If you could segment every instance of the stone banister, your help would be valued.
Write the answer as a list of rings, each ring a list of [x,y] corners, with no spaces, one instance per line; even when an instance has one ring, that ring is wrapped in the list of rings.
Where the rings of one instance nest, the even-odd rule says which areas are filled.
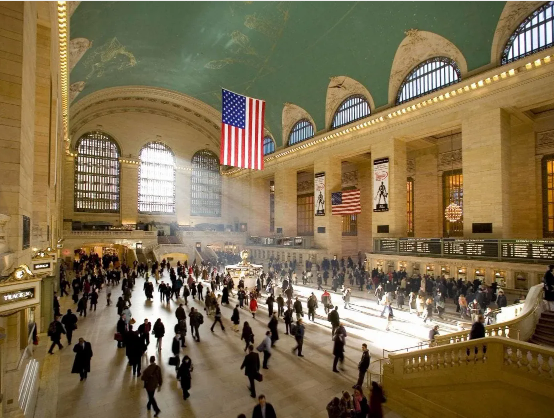
[[[543,284],[532,286],[523,305],[514,305],[504,308],[499,316],[500,322],[485,327],[485,333],[487,337],[497,336],[526,341],[530,339],[533,334],[542,310],[543,290]],[[470,330],[466,330],[458,332],[441,335],[435,337],[436,345],[444,345],[459,342],[468,341]],[[503,318],[511,318],[511,319],[502,321]]]

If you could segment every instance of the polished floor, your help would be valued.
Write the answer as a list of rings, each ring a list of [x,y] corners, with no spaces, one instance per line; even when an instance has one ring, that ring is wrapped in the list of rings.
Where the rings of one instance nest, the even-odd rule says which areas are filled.
[[[113,336],[118,317],[115,306],[106,307],[106,287],[101,292],[97,312],[88,312],[87,318],[81,317],[73,337],[73,345],[82,336],[92,344],[94,355],[89,376],[85,382],[80,382],[78,375],[71,373],[74,355],[64,336],[62,343],[65,347],[60,351],[56,348],[53,355],[46,355],[47,346],[41,341],[39,357],[43,359],[38,403],[35,417],[82,418],[151,417],[153,413],[146,410],[147,396],[140,379],[133,376],[123,349],[117,349]],[[242,413],[250,417],[256,401],[249,396],[247,379],[240,368],[244,355],[240,334],[232,331],[229,319],[236,299],[231,300],[232,304],[222,309],[226,331],[216,327],[214,334],[210,330],[212,319],[204,315],[205,321],[200,330],[201,342],[197,343],[187,334],[187,348],[182,349],[181,357],[185,354],[190,356],[194,364],[191,397],[184,402],[174,368],[168,365],[175,322],[174,312],[179,303],[172,301],[169,305],[160,303],[158,293],[153,302],[146,302],[142,291],[143,279],[138,279],[133,295],[131,310],[138,326],[146,317],[153,322],[160,317],[166,328],[162,351],[158,353],[152,340],[143,361],[143,369],[150,355],[156,355],[158,364],[162,367],[164,382],[161,391],[155,394],[163,417],[176,416],[233,418]],[[279,327],[280,336],[269,362],[269,370],[263,370],[264,381],[257,384],[257,393],[266,395],[267,401],[273,404],[279,418],[294,417],[327,417],[326,405],[335,396],[340,396],[342,390],[350,390],[356,380],[362,342],[369,342],[372,359],[378,358],[382,352],[382,335],[404,345],[417,340],[418,336],[407,335],[403,332],[386,334],[383,328],[386,322],[375,319],[376,326],[372,330],[360,327],[353,318],[347,327],[348,333],[344,370],[339,374],[331,372],[333,344],[330,337],[330,324],[325,320],[323,310],[319,308],[315,323],[307,324],[303,359],[290,353],[295,339],[284,334],[284,324],[281,319]],[[267,307],[263,305],[254,319],[247,311],[241,311],[241,325],[246,320],[253,326],[257,344],[265,333],[268,320]],[[69,296],[61,299],[63,313],[68,308],[77,309]],[[203,312],[203,302],[191,301],[188,308],[195,306]],[[121,293],[119,288],[111,289],[113,302]],[[299,288],[299,293],[308,294],[313,289]],[[370,303],[353,298],[353,303]],[[361,314],[351,310],[350,315]],[[389,418],[396,415],[388,412]]]

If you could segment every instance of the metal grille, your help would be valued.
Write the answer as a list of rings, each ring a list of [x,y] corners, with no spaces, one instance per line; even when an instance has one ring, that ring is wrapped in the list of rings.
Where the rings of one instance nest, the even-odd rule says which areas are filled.
[[[314,196],[312,193],[311,195],[297,196],[297,235],[302,236],[313,235],[314,231]]]
[[[344,100],[336,112],[334,116],[331,128],[334,129],[369,116],[371,112],[369,104],[366,99],[366,98],[360,95],[351,96]]]
[[[98,132],[91,132],[82,136],[77,142],[76,146],[77,156],[75,160],[74,201],[74,211],[79,212],[119,212],[120,206],[120,164],[119,159],[120,153],[116,142],[104,133]]]
[[[267,155],[275,152],[275,143],[271,137],[267,136],[264,139],[263,147],[264,153],[264,155]]]
[[[506,64],[533,54],[553,46],[554,18],[554,1],[545,4],[536,10],[521,23],[518,28],[509,39],[504,50],[502,55],[501,64]]]
[[[221,217],[221,178],[219,164],[219,160],[215,154],[208,150],[200,150],[193,156],[192,161],[191,194],[191,216]]]
[[[290,146],[306,140],[314,136],[314,127],[309,121],[304,119],[297,122],[293,127],[290,133],[289,138],[288,145]]]
[[[397,97],[396,104],[399,104],[427,94],[458,82],[461,80],[461,73],[456,63],[448,57],[434,57],[420,64],[411,71],[405,79],[400,87]]]
[[[407,236],[414,236],[414,181],[410,176],[407,180]]]
[[[553,238],[554,236],[554,154],[549,156],[545,157],[543,165],[544,169],[543,173],[543,184],[544,196],[543,200],[544,204],[544,237]]]
[[[175,158],[173,153],[169,147],[160,142],[152,142],[147,144],[140,150],[140,156],[138,210],[142,213],[167,214],[175,213]]]
[[[458,222],[451,222],[445,219],[444,214],[445,210],[451,202],[455,203],[463,209],[463,177],[462,170],[454,170],[443,174],[443,208],[442,212],[443,216],[443,232],[446,237],[463,236],[463,216]]]

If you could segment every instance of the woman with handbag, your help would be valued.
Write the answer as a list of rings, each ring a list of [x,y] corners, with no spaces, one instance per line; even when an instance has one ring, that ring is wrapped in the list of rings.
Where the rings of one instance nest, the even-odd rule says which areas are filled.
[[[157,339],[156,346],[159,352],[160,350],[161,352],[162,344],[162,339],[165,334],[165,327],[160,318],[158,318],[155,323],[153,327],[153,333],[156,339]]]

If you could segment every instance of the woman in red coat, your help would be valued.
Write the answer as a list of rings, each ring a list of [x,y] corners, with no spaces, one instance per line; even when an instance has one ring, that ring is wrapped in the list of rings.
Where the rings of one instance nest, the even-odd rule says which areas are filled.
[[[257,310],[258,306],[257,302],[255,298],[251,298],[250,305],[249,305],[251,313],[252,313],[253,318],[255,318],[255,314]]]

